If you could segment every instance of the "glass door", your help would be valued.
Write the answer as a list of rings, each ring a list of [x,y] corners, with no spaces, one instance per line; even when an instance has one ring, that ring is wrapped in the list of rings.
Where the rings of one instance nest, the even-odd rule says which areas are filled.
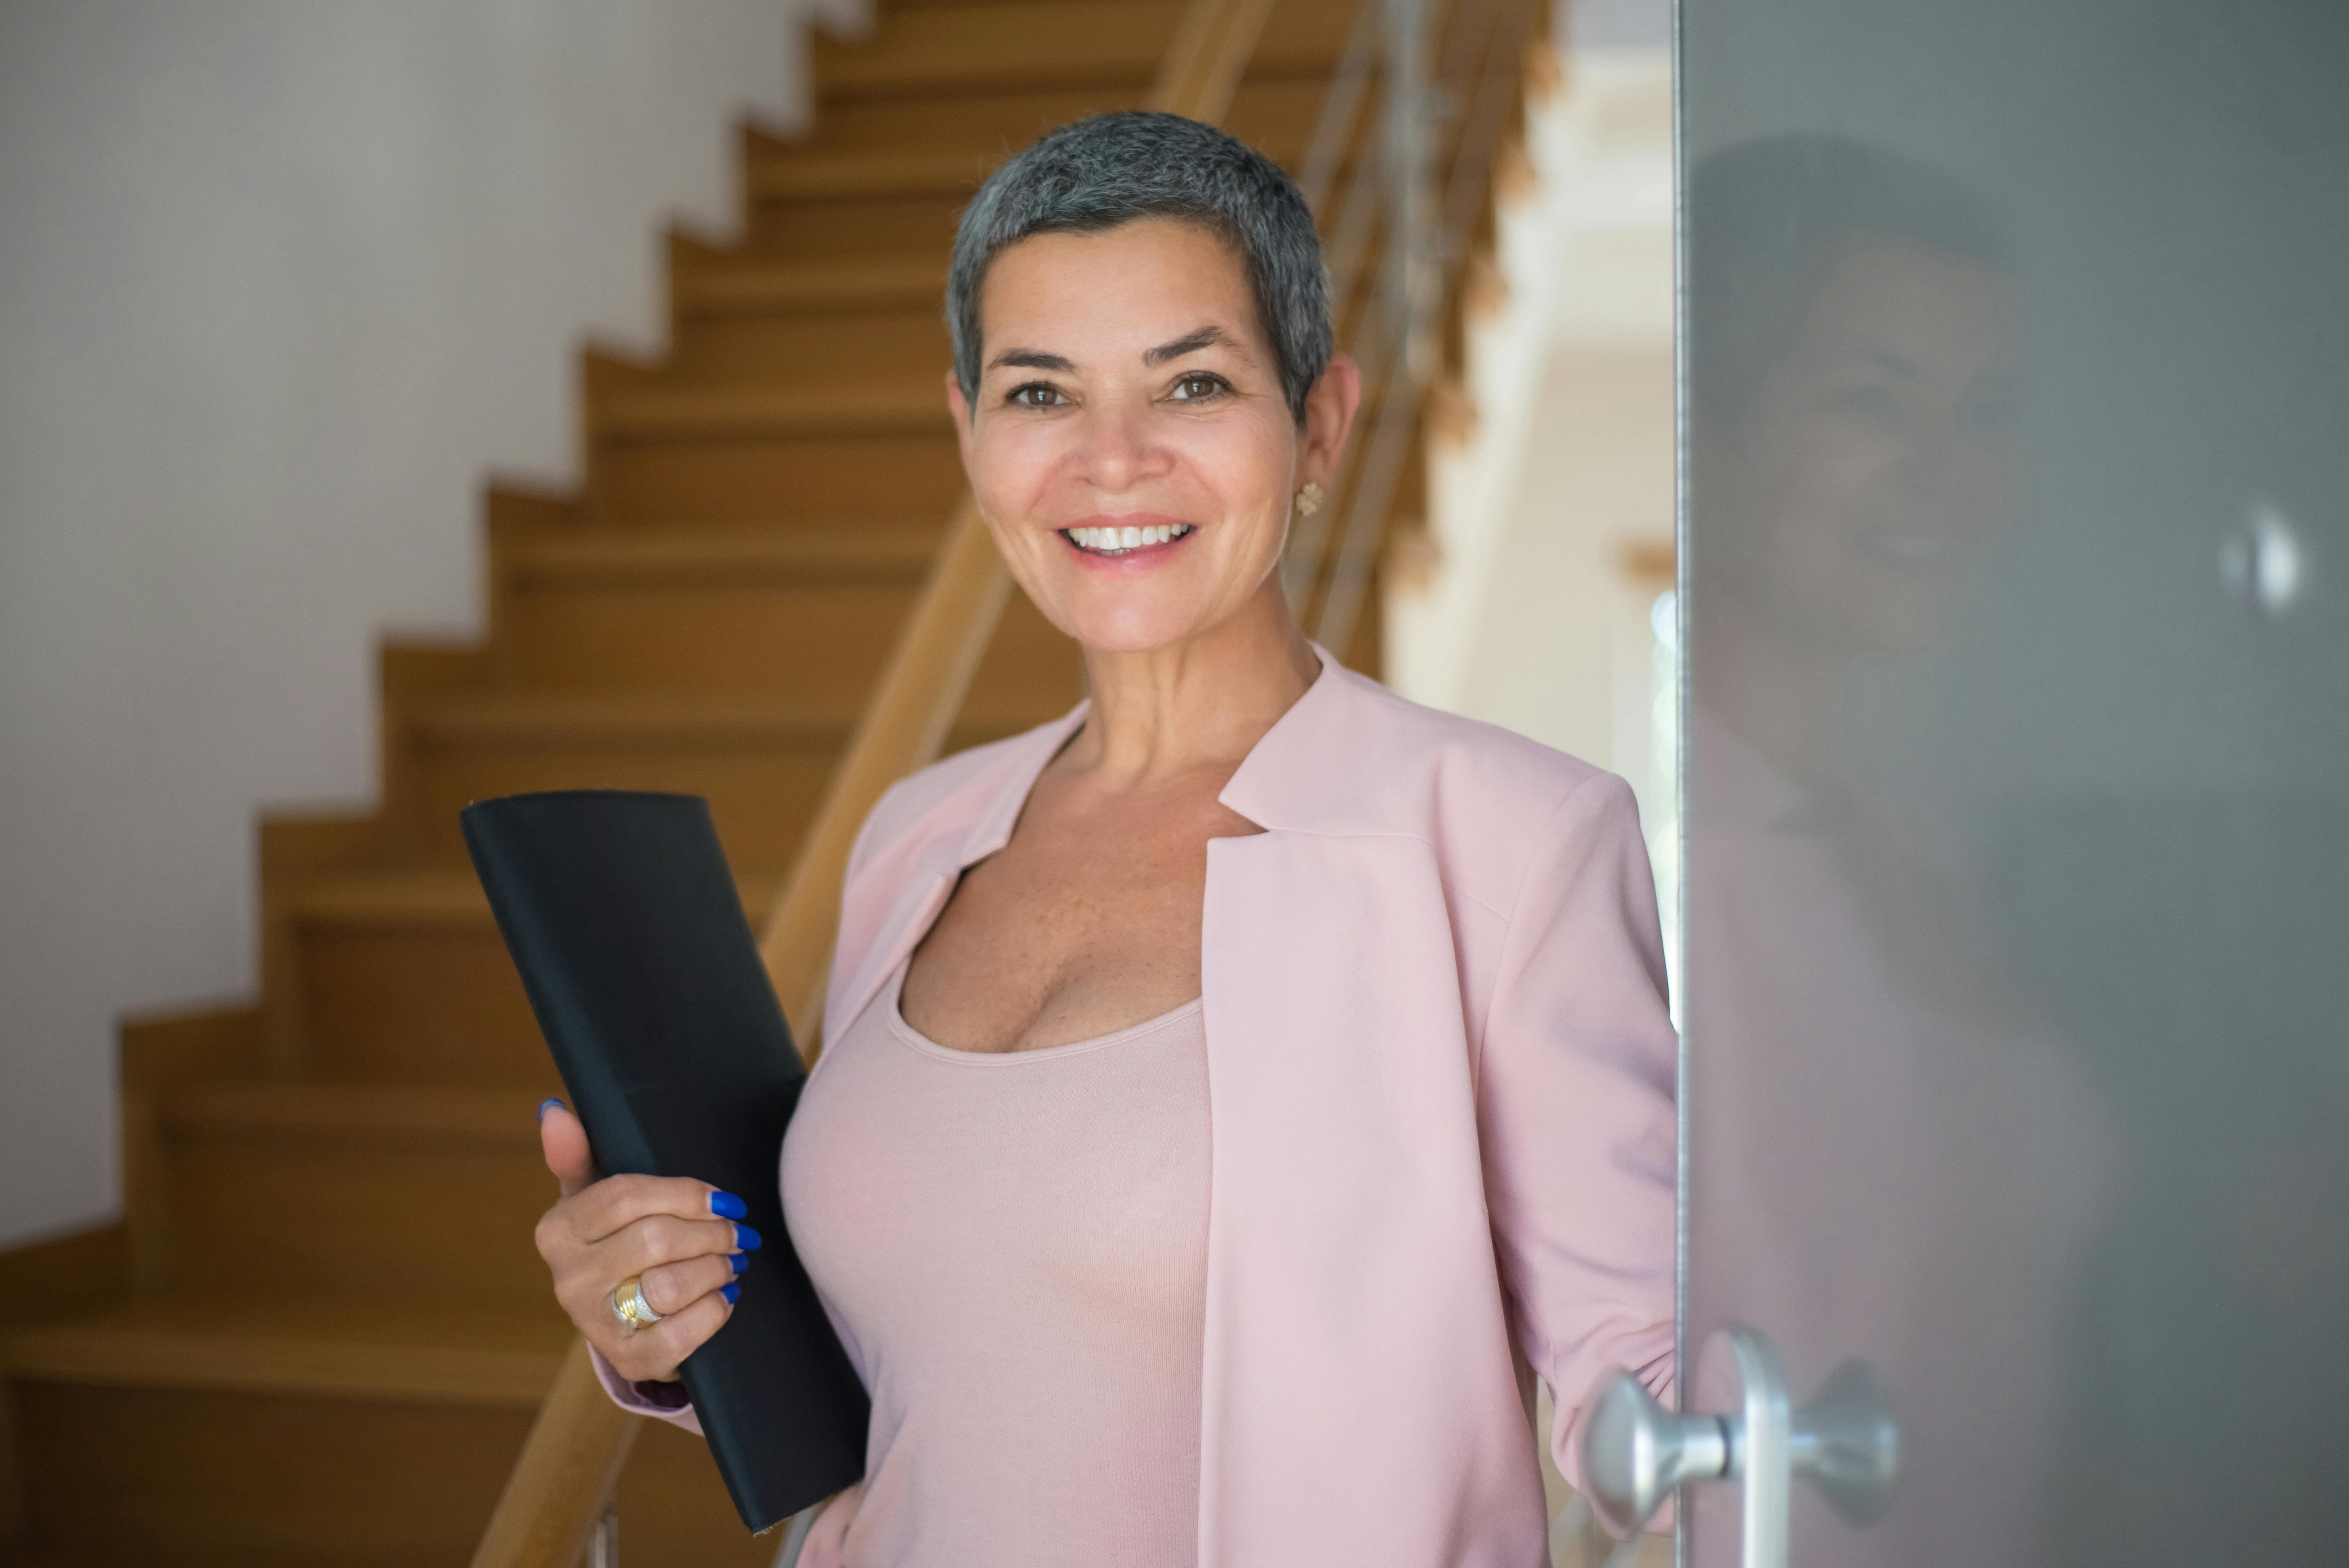
[[[1777,1464],[1795,1478],[1780,1501],[1751,1480],[1689,1488],[1683,1550],[1707,1568],[1753,1562],[1778,1529],[1800,1564],[2208,1564],[2349,1563],[2349,5],[2311,0],[1681,0],[1684,941],[1687,1409],[1722,1413],[1723,1466]],[[1834,1378],[1830,1409],[1800,1408]]]

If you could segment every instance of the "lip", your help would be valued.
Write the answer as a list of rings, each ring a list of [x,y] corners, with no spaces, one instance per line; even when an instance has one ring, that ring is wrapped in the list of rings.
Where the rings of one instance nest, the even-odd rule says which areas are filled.
[[[1124,573],[1146,571],[1164,562],[1199,534],[1199,525],[1172,515],[1151,513],[1100,514],[1075,520],[1052,531],[1069,555],[1090,570]],[[1071,536],[1071,530],[1097,528],[1153,528],[1164,526],[1185,527],[1191,531],[1164,543],[1139,545],[1107,555],[1078,545]]]

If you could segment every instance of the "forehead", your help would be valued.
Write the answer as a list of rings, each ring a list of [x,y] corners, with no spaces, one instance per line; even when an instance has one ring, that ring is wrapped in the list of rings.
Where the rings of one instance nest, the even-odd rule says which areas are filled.
[[[1030,236],[1003,249],[989,265],[980,291],[978,315],[983,352],[1012,347],[1049,349],[1077,361],[1125,357],[1211,325],[1220,326],[1253,351],[1263,346],[1244,260],[1234,245],[1203,223],[1150,217],[1092,233],[1050,232]]]
[[[1812,366],[1859,356],[1889,356],[1930,374],[1971,377],[2002,361],[2007,349],[1997,280],[1986,266],[1907,242],[1870,241],[1848,247],[1826,265],[1814,288],[1787,357]]]

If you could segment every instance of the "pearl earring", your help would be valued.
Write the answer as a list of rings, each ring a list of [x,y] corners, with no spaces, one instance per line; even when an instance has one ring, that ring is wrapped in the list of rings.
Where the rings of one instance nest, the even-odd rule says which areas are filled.
[[[1322,503],[1324,493],[1321,486],[1315,482],[1308,482],[1299,491],[1295,499],[1295,509],[1301,515],[1309,516],[1318,511]]]

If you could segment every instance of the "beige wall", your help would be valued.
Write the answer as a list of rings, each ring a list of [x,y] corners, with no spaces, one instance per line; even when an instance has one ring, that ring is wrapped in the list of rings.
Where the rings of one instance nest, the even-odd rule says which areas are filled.
[[[267,802],[364,802],[376,785],[373,647],[388,627],[469,634],[480,623],[477,490],[490,469],[560,483],[574,470],[573,350],[584,331],[643,349],[658,345],[664,319],[659,230],[669,216],[722,232],[735,221],[735,122],[747,112],[786,124],[804,110],[800,0],[0,0],[0,1243],[107,1217],[118,1205],[112,1086],[114,1019],[124,1010],[248,994],[254,985],[254,820]]]

